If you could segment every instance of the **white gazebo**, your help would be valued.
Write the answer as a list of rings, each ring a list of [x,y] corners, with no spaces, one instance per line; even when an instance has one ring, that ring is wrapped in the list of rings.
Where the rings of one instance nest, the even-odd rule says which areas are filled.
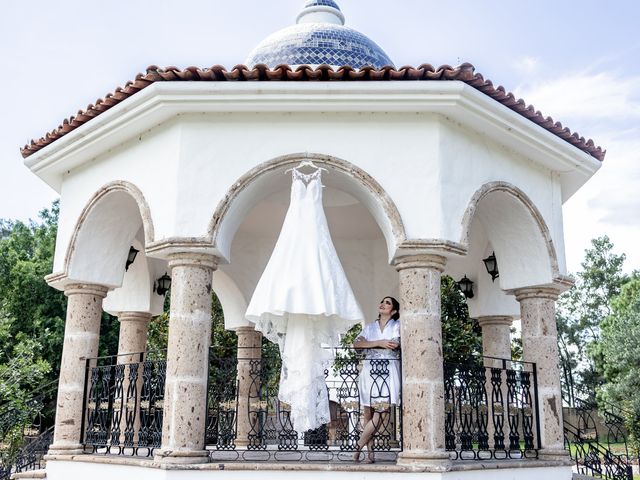
[[[344,26],[344,17],[333,0],[308,0],[296,24],[266,39],[247,59],[248,67],[165,70],[155,67],[23,149],[26,166],[61,194],[60,220],[53,273],[47,279],[50,285],[65,292],[68,304],[54,438],[46,461],[48,479],[196,479],[216,475],[221,478],[315,478],[331,470],[337,478],[406,478],[410,473],[425,478],[571,478],[571,465],[563,444],[562,412],[554,301],[572,283],[566,276],[561,205],[599,169],[603,151],[488,82],[470,66],[395,68],[380,48],[363,35]],[[247,304],[273,248],[288,205],[290,178],[282,173],[306,159],[328,170],[323,178],[325,209],[334,243],[352,287],[367,316],[373,320],[378,299],[391,293],[401,301],[403,391],[389,459],[372,465],[354,464],[339,457],[353,443],[327,443],[318,449],[327,459],[278,455],[280,445],[262,439],[257,420],[270,403],[256,389],[251,361],[260,358],[260,336],[244,318]],[[469,399],[464,375],[444,369],[440,317],[440,281],[442,273],[474,281],[474,297],[468,300],[470,314],[482,325],[485,358],[470,390],[486,392]],[[211,383],[209,349],[212,290],[222,302],[226,327],[238,333],[238,360],[228,381],[235,385],[231,399],[217,394],[226,386]],[[128,354],[145,352],[148,323],[164,306],[155,284],[166,271],[171,277],[171,307],[166,363]],[[115,364],[103,367],[97,360],[100,320],[103,309],[120,319],[120,356]],[[521,318],[524,362],[519,368],[510,359],[509,329],[514,318]],[[495,252],[500,276],[493,281],[482,260]],[[100,367],[116,373],[100,390],[91,375],[102,375]],[[285,453],[309,451],[301,432]],[[230,436],[222,437],[222,412],[232,411]],[[125,265],[131,246],[141,251],[127,270]],[[267,460],[247,454],[267,451]]]

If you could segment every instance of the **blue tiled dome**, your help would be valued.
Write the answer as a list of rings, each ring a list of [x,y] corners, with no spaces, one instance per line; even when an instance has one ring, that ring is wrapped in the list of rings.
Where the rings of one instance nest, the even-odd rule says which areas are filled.
[[[393,64],[384,51],[374,42],[366,36],[350,28],[344,26],[344,17],[334,0],[307,0],[304,8],[298,16],[297,24],[286,28],[267,37],[251,52],[245,62],[247,66],[252,67],[258,64],[264,64],[273,68],[280,64],[287,64],[293,66],[305,64],[314,66],[324,64],[338,67],[347,65],[356,68],[371,66],[378,68]]]
[[[327,6],[340,10],[339,6],[332,0],[307,0],[306,5],[305,3],[305,8],[315,6]]]

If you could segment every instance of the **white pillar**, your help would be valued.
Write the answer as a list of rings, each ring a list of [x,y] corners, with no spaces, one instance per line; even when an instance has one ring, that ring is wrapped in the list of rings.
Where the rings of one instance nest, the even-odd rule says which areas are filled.
[[[441,320],[441,303],[440,282],[446,261],[445,257],[434,255],[412,255],[397,259],[395,265],[400,277],[400,310],[402,357],[402,368],[403,450],[398,457],[398,463],[415,469],[446,470],[450,469],[449,455],[445,450],[445,403]]]
[[[49,455],[68,455],[84,453],[81,444],[86,372],[86,359],[97,357],[98,353],[100,327],[102,315],[102,302],[108,291],[107,287],[91,284],[72,284],[65,287],[65,295],[68,297],[63,348],[60,371],[53,444],[49,448]]]
[[[186,252],[169,254],[169,263],[172,278],[170,315],[162,442],[161,448],[155,452],[155,460],[165,463],[207,463],[207,453],[204,448],[205,434],[209,347],[211,334],[211,318],[212,274],[217,266],[217,257],[203,254]]]

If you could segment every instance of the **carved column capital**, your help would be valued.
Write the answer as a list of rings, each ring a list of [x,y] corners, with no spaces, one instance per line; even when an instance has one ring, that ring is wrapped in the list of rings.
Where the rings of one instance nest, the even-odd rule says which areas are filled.
[[[513,317],[509,316],[501,316],[495,315],[497,316],[485,316],[477,317],[476,319],[480,327],[483,328],[486,326],[506,326],[511,327],[513,321]]]
[[[94,295],[102,299],[106,297],[109,291],[108,287],[102,285],[85,283],[73,283],[65,286],[64,291],[65,296],[69,297],[69,296],[81,294],[90,295]]]
[[[408,269],[417,269],[428,268],[438,270],[440,273],[444,271],[447,259],[444,256],[428,254],[417,254],[413,255],[408,255],[399,257],[394,260],[394,265],[397,271],[400,271]]]
[[[212,270],[216,270],[219,262],[219,258],[213,255],[205,253],[185,251],[186,252],[176,252],[168,255],[168,265],[170,269],[180,266],[185,267],[193,267],[206,268]]]
[[[117,316],[119,323],[128,322],[149,322],[152,316],[152,314],[148,312],[132,312],[129,311],[125,312],[118,312]]]

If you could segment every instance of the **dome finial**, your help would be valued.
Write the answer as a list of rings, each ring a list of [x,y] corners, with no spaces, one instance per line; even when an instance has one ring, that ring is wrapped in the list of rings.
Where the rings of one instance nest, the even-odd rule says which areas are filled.
[[[298,16],[296,22],[297,24],[306,23],[328,23],[340,25],[344,25],[345,21],[345,18],[339,7],[334,0],[307,0],[303,9]]]

